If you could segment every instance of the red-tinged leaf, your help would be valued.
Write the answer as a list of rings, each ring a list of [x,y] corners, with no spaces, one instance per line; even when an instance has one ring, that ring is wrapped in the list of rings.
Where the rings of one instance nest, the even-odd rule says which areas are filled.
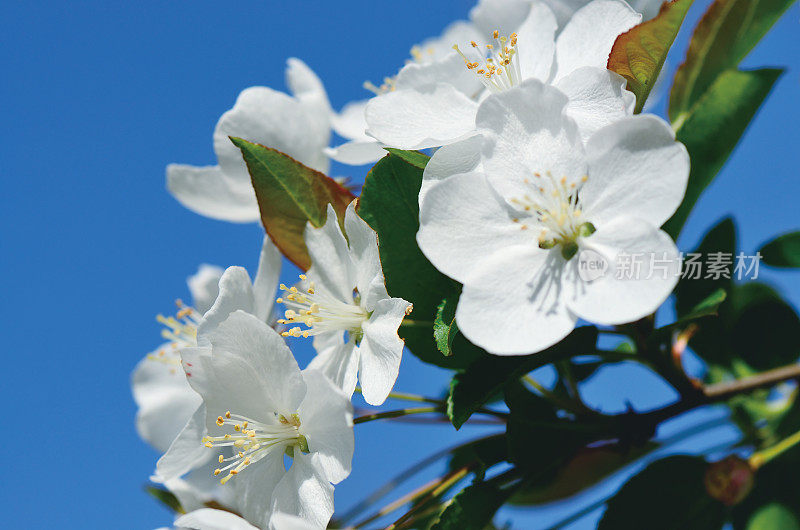
[[[231,140],[241,151],[249,171],[259,206],[263,226],[273,241],[285,256],[303,270],[307,270],[311,264],[303,236],[308,221],[319,228],[326,222],[328,204],[332,204],[341,220],[347,206],[355,197],[351,192],[327,176],[304,165],[279,151],[232,136]]]
[[[663,3],[657,17],[636,26],[618,37],[610,53],[607,68],[623,76],[627,81],[627,88],[636,95],[636,103],[635,112],[640,112],[659,75],[670,48],[693,1],[694,0],[673,0]]]

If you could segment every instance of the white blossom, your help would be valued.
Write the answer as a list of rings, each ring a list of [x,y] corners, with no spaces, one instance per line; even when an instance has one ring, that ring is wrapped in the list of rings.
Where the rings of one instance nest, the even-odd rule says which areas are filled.
[[[672,129],[658,117],[644,115],[626,118],[599,130],[585,143],[568,111],[569,98],[558,89],[530,79],[518,89],[493,95],[482,102],[477,119],[481,135],[474,144],[480,154],[481,170],[457,174],[432,185],[422,203],[418,245],[437,268],[465,285],[455,314],[460,330],[468,339],[495,354],[523,354],[542,350],[568,335],[579,318],[599,324],[615,324],[633,321],[652,313],[668,296],[677,282],[678,251],[669,236],[658,228],[674,213],[683,198],[689,173],[689,159],[684,147],[675,141]],[[643,263],[641,275],[619,281],[614,273],[616,255],[621,253],[665,256],[673,265],[671,273],[665,276],[647,274],[648,262]],[[578,269],[582,251],[594,252],[611,267],[604,276],[586,281]]]

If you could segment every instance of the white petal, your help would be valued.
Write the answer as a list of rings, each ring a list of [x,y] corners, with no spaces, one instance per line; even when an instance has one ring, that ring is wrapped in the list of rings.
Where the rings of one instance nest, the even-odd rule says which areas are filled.
[[[340,163],[357,166],[374,163],[384,157],[387,153],[383,148],[380,143],[373,139],[361,141],[350,141],[333,148],[326,148],[324,151],[326,155]]]
[[[261,528],[268,528],[269,521],[275,496],[279,490],[279,485],[287,474],[284,464],[283,452],[273,452],[253,463],[239,473],[227,486],[233,486],[237,500],[235,508],[249,521]]]
[[[283,513],[277,512],[272,514],[272,517],[270,523],[270,530],[320,530],[315,526],[301,518]]]
[[[202,438],[206,435],[206,417],[207,413],[205,405],[201,404],[172,443],[165,454],[157,461],[157,480],[164,481],[179,477],[190,471],[203,465],[211,458],[212,454],[201,442]]]
[[[331,347],[320,348],[315,336],[314,346],[318,353],[309,363],[308,368],[321,372],[346,394],[352,396],[356,386],[359,361],[359,352],[351,341],[344,343],[341,339],[342,334],[340,332],[337,336],[340,343]]]
[[[317,75],[301,60],[297,58],[289,58],[287,62],[286,77],[286,83],[292,95],[309,108],[309,115],[313,116],[318,122],[314,134],[321,136],[331,129],[328,117],[331,111],[326,91],[323,84]]]
[[[414,62],[421,64],[427,64],[441,59],[452,53],[452,46],[455,44],[467,44],[474,40],[480,44],[485,44],[484,40],[488,35],[481,34],[473,24],[467,21],[459,20],[448,25],[440,36],[428,39],[411,49],[414,56]]]
[[[504,252],[510,246],[529,243],[536,245],[536,236],[520,229],[520,225],[512,222],[513,212],[497,194],[482,174],[478,172],[453,176],[432,186],[427,194],[420,213],[420,229],[417,235],[417,241],[421,250],[437,269],[462,283],[466,277],[475,267],[495,254]]]
[[[685,147],[676,141],[671,127],[661,119],[652,115],[639,115],[621,120],[598,131],[589,141],[586,149],[589,162],[589,178],[581,191],[581,198],[584,210],[592,222],[602,222],[610,220],[619,215],[626,215],[641,218],[656,226],[661,226],[675,211],[683,199],[688,179],[690,162]]]
[[[583,319],[599,324],[610,325],[632,322],[651,314],[665,301],[678,281],[680,262],[678,251],[670,237],[664,232],[644,221],[626,216],[597,227],[595,234],[581,241],[581,249],[590,249],[604,257],[610,266],[605,275],[590,282],[579,281],[579,276],[573,275],[577,283],[573,297],[567,302],[570,308]],[[580,259],[572,259],[571,264],[573,270],[580,266]]]
[[[527,17],[518,30],[518,59],[523,79],[535,78],[545,82],[549,80],[555,52],[555,34],[558,28],[558,24],[552,10],[544,4],[539,2],[534,2]]]
[[[259,530],[237,515],[227,511],[208,508],[203,508],[179,517],[175,522],[175,527],[196,530]]]
[[[360,353],[360,369],[359,376],[363,396],[366,402],[376,406],[383,403],[392,389],[398,375],[404,343],[397,333],[403,319],[411,308],[411,303],[399,298],[391,298],[377,302],[373,313],[369,321],[363,325],[364,336],[359,347]]]
[[[383,281],[383,275],[379,256],[377,234],[355,211],[355,200],[348,207],[345,214],[345,230],[349,242],[350,254],[356,269],[356,286],[363,297],[370,293],[372,282],[377,280],[381,285]],[[370,304],[365,304],[368,311],[372,310],[372,306],[376,300],[369,300]],[[381,294],[386,293],[384,288]]]
[[[252,315],[237,310],[207,335],[213,349],[209,362],[214,374],[214,387],[202,397],[209,407],[219,406],[221,410],[209,410],[210,429],[216,417],[227,409],[258,421],[273,422],[273,413],[288,414],[294,413],[305,395],[306,389],[297,363],[282,338],[271,328]]]
[[[350,474],[354,449],[353,418],[353,409],[350,403],[350,396],[345,394],[320,372],[312,369],[305,369],[303,374],[308,390],[305,398],[297,411],[302,421],[300,432],[306,437],[310,450],[319,456],[319,462],[327,480],[335,484],[340,482]]]
[[[253,284],[254,314],[263,321],[270,323],[271,317],[274,309],[277,290],[281,268],[281,253],[265,234],[263,241],[258,268]]]
[[[240,183],[235,184],[223,174],[219,166],[200,167],[178,164],[170,164],[167,168],[167,186],[170,193],[185,207],[197,213],[211,218],[233,222],[257,222],[260,218],[259,209],[252,187],[248,189]]]
[[[214,133],[214,147],[220,165],[226,176],[250,187],[250,179],[240,151],[230,140],[229,136],[240,137],[248,141],[258,143],[282,152],[312,168],[325,173],[329,167],[329,161],[322,151],[328,144],[330,137],[329,129],[321,132],[316,114],[299,101],[285,94],[266,87],[250,87],[241,92],[233,108],[225,113],[220,119]]]
[[[430,188],[436,183],[456,174],[469,173],[475,171],[480,172],[482,167],[481,162],[481,147],[483,140],[481,136],[478,135],[444,146],[435,152],[424,169],[423,178],[419,195],[419,204],[421,205],[425,196]]]
[[[460,92],[471,98],[483,91],[483,85],[478,75],[467,68],[462,57],[452,50],[438,60],[424,64],[410,63],[401,70],[396,79],[395,86],[396,90],[419,89],[439,83],[451,84]],[[453,41],[450,45],[456,44],[469,45],[469,40],[465,43]]]
[[[545,251],[538,248],[533,240],[529,245],[511,247],[484,262],[467,278],[457,307],[456,318],[460,331],[472,342],[497,355],[517,355],[538,352],[558,342],[572,331],[578,318],[564,306],[563,298],[566,293],[561,281],[564,261],[557,251]]]
[[[311,454],[296,454],[290,468],[275,489],[273,507],[273,512],[282,512],[298,516],[319,528],[326,528],[334,509],[333,500],[333,487],[323,475],[319,461],[319,455]]]
[[[200,338],[221,323],[234,311],[241,310],[251,314],[255,312],[253,288],[248,272],[242,267],[234,266],[226,269],[219,282],[219,294],[213,305],[205,314],[202,322],[198,327],[198,337]]]
[[[309,222],[305,231],[305,241],[311,258],[312,264],[308,274],[316,283],[342,301],[352,301],[352,289],[356,287],[356,271],[351,259],[347,242],[340,228],[337,215],[330,203],[327,208],[326,224],[317,229]]]
[[[192,305],[199,313],[203,314],[211,308],[219,293],[219,281],[224,271],[219,267],[206,264],[201,264],[196,273],[188,278],[187,282],[193,301]]]
[[[501,34],[508,35],[516,30],[521,22],[525,20],[529,11],[531,3],[530,0],[481,0],[470,12],[469,16],[479,31],[484,35],[490,35],[494,30],[498,30]]]
[[[488,141],[483,146],[484,169],[491,184],[504,198],[521,197],[530,192],[530,186],[524,182],[536,173],[546,174],[549,170],[556,178],[563,176],[576,177],[585,174],[586,168],[582,146],[575,122],[563,114],[568,98],[556,88],[531,79],[516,88],[492,95],[481,104],[477,118],[478,127],[483,130]]]
[[[570,98],[566,108],[566,114],[578,124],[582,139],[586,142],[590,136],[603,127],[633,114],[635,103],[635,95],[625,89],[627,81],[621,76],[608,70],[592,67],[581,67],[562,79],[555,85]]]
[[[639,23],[641,19],[641,15],[632,10],[628,4],[620,0],[595,0],[575,12],[559,36],[556,43],[556,59],[557,69],[556,80],[564,77],[582,66],[606,67],[611,49],[617,37]]]
[[[402,149],[413,150],[441,146],[457,140],[473,132],[475,127],[475,115],[477,104],[450,84],[440,83],[416,89],[397,90],[377,97],[371,100],[366,109],[366,116],[369,134],[386,145]]]
[[[138,363],[132,375],[132,392],[137,406],[136,425],[139,435],[161,453],[166,452],[172,442],[202,401],[199,395],[189,386],[182,368],[178,365],[170,364],[153,359],[147,356]],[[158,353],[154,351],[153,356],[157,357]]]
[[[365,134],[367,126],[365,116],[365,110],[369,100],[361,100],[346,104],[338,114],[334,114],[331,119],[332,126],[336,133],[345,138],[351,140],[366,140],[371,138]]]

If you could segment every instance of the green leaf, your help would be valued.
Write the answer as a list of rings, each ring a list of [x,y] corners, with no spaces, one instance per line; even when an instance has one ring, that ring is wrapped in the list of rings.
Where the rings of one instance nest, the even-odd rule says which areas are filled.
[[[327,176],[304,165],[279,151],[232,136],[231,141],[240,149],[249,171],[259,206],[262,224],[272,240],[285,256],[303,270],[307,270],[311,263],[303,236],[308,221],[317,227],[324,225],[327,215],[327,204],[332,204],[340,219],[354,197],[348,190]]]
[[[157,500],[173,512],[183,514],[185,512],[176,496],[171,492],[165,489],[153,486],[145,486],[145,491],[151,496]]]
[[[672,44],[681,26],[685,16],[694,0],[674,0],[663,3],[656,17],[636,26],[616,39],[608,59],[607,68],[623,76],[627,81],[627,89],[636,95],[635,113],[640,113],[657,79]]]
[[[453,341],[458,333],[458,327],[455,318],[455,313],[458,301],[458,296],[443,299],[437,308],[437,312],[434,322],[433,332],[437,347],[442,354],[446,356],[452,355],[451,349]]]
[[[414,309],[408,319],[423,322],[434,322],[439,305],[443,299],[457,295],[460,285],[438,272],[422,253],[415,240],[419,225],[418,195],[422,180],[422,169],[393,154],[389,154],[378,162],[367,175],[358,206],[358,214],[377,232],[380,258],[389,294],[394,297],[400,297],[412,303]],[[463,368],[483,353],[459,335],[451,344],[452,355],[444,356],[439,352],[431,327],[401,326],[400,333],[410,351],[423,361],[448,368]]]
[[[764,506],[754,513],[747,524],[747,530],[800,530],[800,523],[792,510],[779,503],[771,503]]]
[[[502,490],[489,483],[483,482],[477,482],[465,488],[455,496],[440,516],[439,522],[433,526],[431,530],[482,530],[490,524],[496,512],[503,504],[510,494],[510,490]]]
[[[707,11],[693,33],[685,61],[677,70],[670,96],[669,109],[669,117],[676,127],[682,122],[695,106],[718,81],[718,77],[726,70],[735,69],[743,59],[795,0],[716,0]],[[730,99],[723,103],[732,106],[738,105],[730,103],[738,100]]]
[[[418,151],[411,151],[392,148],[384,148],[390,153],[397,156],[412,165],[420,169],[424,169],[429,161],[430,157]]]
[[[707,494],[704,484],[704,476],[708,465],[701,458],[686,456],[672,456],[653,463],[628,481],[607,504],[607,508],[597,530],[617,530],[625,528],[646,528],[650,530],[712,530],[722,528],[725,522],[726,514],[724,506]]]
[[[759,251],[761,253],[763,263],[774,267],[789,268],[796,268],[800,267],[800,230],[782,235],[775,239],[765,244]]]
[[[712,181],[725,163],[755,114],[782,73],[781,69],[761,69],[749,71],[727,70],[719,74],[707,90],[684,115],[682,123],[677,129],[677,140],[685,144],[691,159],[691,170],[684,200],[674,215],[663,227],[674,239],[678,236],[690,213],[701,194]]]
[[[576,329],[559,343],[541,352],[532,355],[507,357],[495,356],[481,358],[468,366],[466,370],[455,375],[451,382],[447,402],[447,415],[457,430],[476,410],[480,408],[509,382],[541,366],[567,357],[585,354],[590,354],[594,351],[598,334],[597,327],[585,326]]]

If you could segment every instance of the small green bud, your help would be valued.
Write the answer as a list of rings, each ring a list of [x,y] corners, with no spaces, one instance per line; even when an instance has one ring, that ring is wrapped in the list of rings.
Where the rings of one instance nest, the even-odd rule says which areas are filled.
[[[553,240],[547,239],[541,239],[538,244],[539,248],[547,250],[555,247],[557,243]]]

